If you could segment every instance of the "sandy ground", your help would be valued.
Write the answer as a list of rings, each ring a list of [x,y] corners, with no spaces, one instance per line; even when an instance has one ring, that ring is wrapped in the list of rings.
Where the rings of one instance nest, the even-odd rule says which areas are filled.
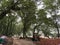
[[[23,39],[25,40],[21,39],[14,39],[13,44],[14,45],[36,45],[31,41],[30,41]]]

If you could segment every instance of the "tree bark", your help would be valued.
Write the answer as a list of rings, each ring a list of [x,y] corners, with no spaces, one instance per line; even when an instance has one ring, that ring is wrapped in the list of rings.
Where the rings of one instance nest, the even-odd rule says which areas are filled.
[[[26,23],[24,22],[23,26],[24,24],[23,31],[23,38],[27,37],[26,36]]]
[[[56,26],[58,34],[57,35],[59,39],[59,29],[56,21]]]

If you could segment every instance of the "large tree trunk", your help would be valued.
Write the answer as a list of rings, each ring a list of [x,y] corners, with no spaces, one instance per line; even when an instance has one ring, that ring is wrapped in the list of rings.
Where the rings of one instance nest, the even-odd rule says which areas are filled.
[[[24,23],[23,32],[23,38],[27,37],[26,36],[26,23]]]
[[[34,37],[35,30],[37,26],[35,26],[33,30],[33,39]]]
[[[10,36],[14,35],[11,33],[13,33],[12,26],[13,25],[11,20],[9,30],[10,30],[9,35]]]
[[[27,37],[26,36],[26,31],[24,27],[23,29],[23,38]]]
[[[5,34],[7,36],[8,36],[9,26],[9,17],[7,22],[8,22],[7,24],[7,28]]]
[[[56,26],[58,34],[57,35],[58,39],[59,37],[59,29],[56,21]]]

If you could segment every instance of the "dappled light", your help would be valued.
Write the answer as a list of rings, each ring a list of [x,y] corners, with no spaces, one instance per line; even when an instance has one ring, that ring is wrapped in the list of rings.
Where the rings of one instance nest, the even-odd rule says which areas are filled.
[[[0,45],[60,45],[60,0],[0,0]]]

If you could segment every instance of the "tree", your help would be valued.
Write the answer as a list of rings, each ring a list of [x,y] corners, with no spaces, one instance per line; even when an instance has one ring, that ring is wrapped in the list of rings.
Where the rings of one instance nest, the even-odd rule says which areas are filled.
[[[10,14],[6,14],[10,16],[5,16],[2,20],[1,18],[0,24],[0,28],[1,26],[0,31],[1,31],[0,34],[7,35],[5,36],[10,36],[14,35],[14,30],[15,32],[14,26],[15,28],[15,22],[17,17]]]
[[[22,7],[23,9],[17,13],[20,15],[20,16],[22,20],[23,26],[24,26],[23,29],[23,37],[26,37],[26,33],[30,27],[30,25],[34,23],[36,18],[35,14],[36,10],[36,6],[34,1],[28,0],[27,1],[23,1],[22,3]],[[23,2],[24,2],[24,3],[23,4]]]
[[[54,23],[52,19],[48,18],[47,17],[47,12],[46,14],[45,9],[40,9],[37,13],[36,25],[34,27],[34,31],[33,32],[34,34],[36,29],[38,34],[39,31],[41,31],[45,34],[44,35],[48,34],[46,35],[50,35],[50,31],[49,31],[51,26],[52,29],[54,27]],[[43,26],[42,27],[42,25],[43,25]],[[43,27],[44,26],[46,27]],[[47,27],[48,27],[48,28],[47,29]],[[42,28],[42,29],[41,30],[41,28]],[[47,31],[47,32],[46,33],[46,31]]]
[[[59,36],[59,32],[58,21],[57,20],[59,19],[57,18],[59,14],[58,15],[59,11],[59,6],[60,8],[59,3],[60,5],[59,1],[60,2],[59,0],[52,0],[54,1],[50,0],[43,0],[44,4],[46,7],[45,6],[46,11],[50,14],[53,21],[54,21],[55,27],[56,28],[58,33],[58,38]]]
[[[1,5],[0,10],[1,8],[0,19],[3,19],[6,15],[7,14],[15,12],[15,15],[18,14],[17,16],[20,16],[22,20],[23,26],[24,26],[23,29],[23,37],[27,36],[26,35],[26,33],[31,24],[35,22],[35,18],[36,18],[35,14],[36,8],[35,2],[31,0],[25,0],[27,1],[23,0],[7,0],[9,1],[5,0],[0,1],[2,2]],[[9,21],[11,19],[8,19],[8,23]],[[9,27],[9,22],[8,25]],[[8,31],[8,26],[7,29]],[[8,5],[7,6],[7,4],[8,4]],[[12,24],[12,23],[11,22],[11,24]]]

